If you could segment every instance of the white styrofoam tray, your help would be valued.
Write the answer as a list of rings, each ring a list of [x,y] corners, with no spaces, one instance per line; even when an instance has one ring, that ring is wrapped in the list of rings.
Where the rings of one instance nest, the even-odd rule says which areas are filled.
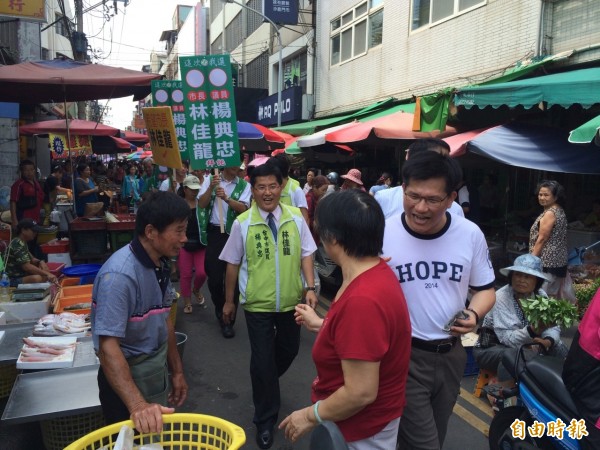
[[[41,343],[52,345],[72,345],[62,355],[58,355],[50,360],[47,361],[33,362],[22,361],[23,353],[20,354],[16,364],[17,369],[33,370],[40,369],[47,369],[68,368],[73,366],[77,337],[30,337],[27,339]],[[24,348],[28,346],[25,343]]]

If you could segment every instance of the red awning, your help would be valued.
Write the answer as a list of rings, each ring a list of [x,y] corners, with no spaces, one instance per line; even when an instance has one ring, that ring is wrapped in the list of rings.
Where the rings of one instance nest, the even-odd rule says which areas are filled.
[[[119,136],[121,130],[100,123],[78,119],[68,119],[69,134],[74,135],[105,136]],[[18,127],[21,135],[47,135],[48,133],[67,135],[67,122],[62,118],[57,120],[52,120],[32,123]]]
[[[449,144],[451,150],[449,155],[452,157],[456,157],[461,156],[466,153],[466,147],[468,142],[474,139],[482,133],[490,129],[491,128],[483,128],[469,131],[457,134],[442,139]]]

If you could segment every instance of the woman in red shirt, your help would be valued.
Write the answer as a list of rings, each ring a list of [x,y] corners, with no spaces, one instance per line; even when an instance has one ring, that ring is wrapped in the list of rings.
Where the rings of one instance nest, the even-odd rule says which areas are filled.
[[[364,448],[387,450],[395,448],[399,423],[405,403],[405,391],[411,346],[411,326],[405,299],[397,279],[393,272],[379,256],[382,250],[385,221],[382,210],[373,197],[364,192],[353,189],[322,198],[316,212],[316,227],[327,253],[342,269],[343,282],[326,316],[322,319],[306,304],[296,306],[296,320],[310,330],[318,332],[312,353],[318,375],[312,386],[312,405],[294,412],[282,421],[279,428],[285,430],[286,437],[293,442],[324,420],[336,422],[350,449]]]

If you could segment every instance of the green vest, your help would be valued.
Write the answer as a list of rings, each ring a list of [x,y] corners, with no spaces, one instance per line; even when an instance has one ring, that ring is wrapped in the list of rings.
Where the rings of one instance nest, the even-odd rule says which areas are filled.
[[[245,249],[238,276],[240,293],[240,302],[248,312],[284,312],[291,311],[301,301],[303,294],[303,288],[301,276],[301,233],[303,218],[298,208],[281,205],[282,213],[279,223],[278,232],[278,239],[276,244],[270,228],[261,216],[257,206],[253,204],[251,208],[238,217]]]
[[[287,182],[281,193],[280,200],[280,204],[284,204],[289,206],[293,206],[292,201],[291,195],[296,189],[300,187],[300,185],[298,181],[290,177]]]
[[[216,193],[214,189],[211,195],[211,199],[207,208],[197,208],[197,215],[200,228],[200,240],[203,245],[207,246],[207,228],[214,205],[216,197]],[[238,181],[230,197],[233,200],[238,201],[245,189],[248,183],[244,180],[238,177]],[[225,232],[230,235],[231,227],[238,214],[230,207],[228,207],[225,226]],[[209,179],[212,180],[212,175]]]

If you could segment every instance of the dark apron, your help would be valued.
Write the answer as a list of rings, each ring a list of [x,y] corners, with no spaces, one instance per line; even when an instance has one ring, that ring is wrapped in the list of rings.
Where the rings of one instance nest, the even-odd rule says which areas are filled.
[[[153,355],[142,355],[130,358],[127,360],[133,380],[143,396],[147,403],[157,403],[167,407],[167,401],[169,389],[167,358],[168,340]]]

